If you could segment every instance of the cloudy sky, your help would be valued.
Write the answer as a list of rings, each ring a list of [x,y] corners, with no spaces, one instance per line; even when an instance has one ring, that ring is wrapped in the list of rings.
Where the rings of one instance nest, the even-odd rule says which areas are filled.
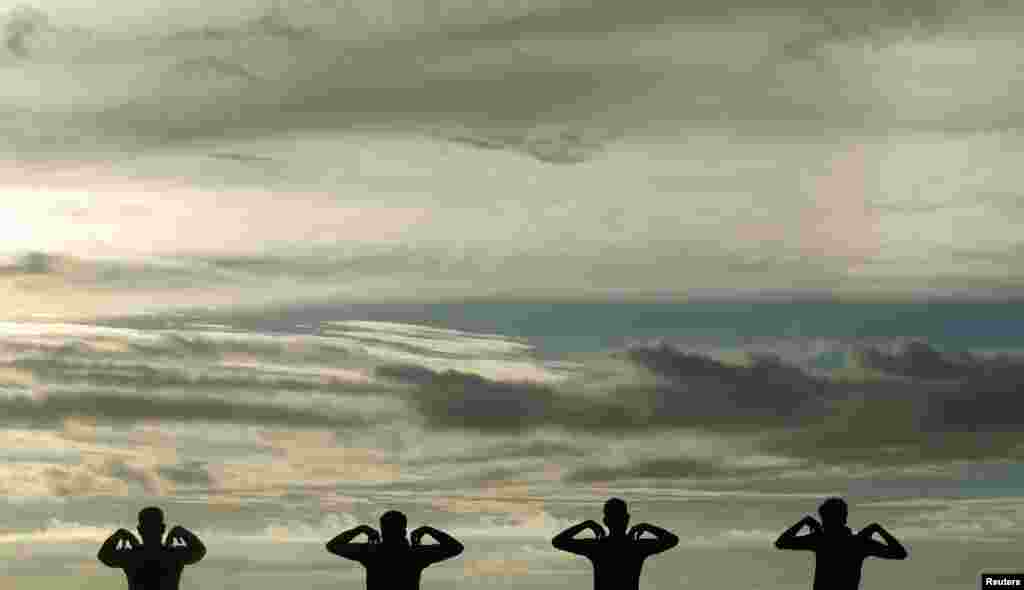
[[[925,579],[943,588],[967,588],[981,569],[1013,566],[1024,531],[1024,446],[1019,441],[1024,341],[1019,299],[1024,285],[1020,164],[1024,9],[1009,2],[825,2],[528,0],[518,2],[314,0],[138,1],[31,0],[0,5],[0,438],[1,584],[36,589],[120,587],[124,578],[93,560],[98,543],[151,502],[206,539],[211,555],[185,577],[190,587],[269,588],[287,579],[316,588],[361,584],[362,572],[322,551],[325,540],[392,507],[457,534],[470,547],[460,559],[428,570],[423,587],[589,587],[587,564],[551,551],[550,535],[597,512],[610,494],[628,499],[636,520],[660,523],[684,537],[675,559],[653,559],[646,568],[646,588],[707,586],[727,573],[735,584],[770,590],[807,587],[811,560],[772,549],[773,538],[832,493],[848,497],[855,529],[878,520],[909,545],[910,561],[867,563],[864,586]]]

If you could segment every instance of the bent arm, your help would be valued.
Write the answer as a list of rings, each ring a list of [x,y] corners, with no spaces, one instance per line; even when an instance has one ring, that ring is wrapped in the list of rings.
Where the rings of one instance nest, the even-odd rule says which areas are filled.
[[[190,565],[195,564],[205,557],[206,553],[206,547],[196,535],[183,527],[176,527],[168,537],[168,541],[172,535],[183,539],[186,545],[185,547],[178,550],[183,552],[185,565]]]
[[[102,545],[97,555],[98,560],[105,565],[112,568],[123,567],[125,560],[126,552],[118,549],[119,543],[123,540],[127,541],[130,546],[135,546],[137,542],[133,535],[125,530],[121,529],[112,534]]]
[[[779,549],[798,550],[808,550],[813,549],[817,530],[810,522],[808,517],[798,522],[782,533],[775,543],[775,547]],[[813,529],[810,534],[798,537],[797,534],[805,525],[809,526]]]
[[[368,551],[369,543],[352,543],[352,540],[367,530],[366,525],[362,525],[341,533],[329,541],[326,545],[327,551],[337,556],[355,560],[359,560]]]
[[[884,540],[885,544],[879,543],[875,541],[871,541],[872,545],[870,555],[885,559],[891,559],[900,560],[908,558],[908,552],[902,544],[880,526],[875,529]]]
[[[420,552],[427,556],[432,563],[455,557],[462,553],[464,549],[463,544],[453,537],[446,533],[438,529],[427,526],[419,528],[423,533],[428,534],[439,543],[434,546],[419,546]]]
[[[585,529],[594,529],[595,524],[590,521],[586,521],[570,527],[561,532],[552,539],[552,545],[557,549],[583,555],[587,555],[589,547],[592,547],[595,541],[594,539],[575,539],[574,537]]]
[[[678,544],[679,538],[674,534],[667,530],[657,526],[648,524],[644,524],[640,529],[640,532],[648,532],[654,535],[656,539],[637,539],[645,554],[651,555],[665,551],[674,547]]]

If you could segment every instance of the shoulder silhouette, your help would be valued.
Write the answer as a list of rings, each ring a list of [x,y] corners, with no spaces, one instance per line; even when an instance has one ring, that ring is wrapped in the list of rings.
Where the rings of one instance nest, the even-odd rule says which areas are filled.
[[[428,566],[457,556],[464,550],[463,545],[453,537],[433,527],[421,526],[406,537],[407,521],[405,515],[397,511],[387,511],[380,518],[380,532],[367,525],[361,525],[340,534],[327,543],[326,548],[330,553],[361,563],[366,569],[366,590],[418,590],[422,572]],[[429,544],[421,544],[423,536],[429,536],[437,542]],[[365,535],[366,542],[353,542],[359,535]]]
[[[178,590],[183,567],[199,562],[206,554],[206,547],[192,532],[180,526],[174,526],[168,533],[165,542],[163,538],[166,527],[163,513],[158,507],[148,507],[139,512],[137,529],[142,540],[126,529],[118,529],[101,545],[97,558],[108,567],[123,569],[127,578],[129,590]]]
[[[905,548],[879,524],[873,523],[854,534],[847,524],[848,509],[846,502],[839,498],[829,498],[818,508],[821,524],[811,516],[807,516],[782,533],[775,543],[777,549],[806,550],[815,552],[814,590],[857,590],[860,584],[863,561],[868,557],[877,557],[887,559],[906,559],[908,554]],[[807,535],[797,535],[805,526],[811,530]],[[885,543],[872,539],[877,533]]]
[[[591,561],[594,572],[594,590],[638,590],[643,561],[649,556],[668,550],[678,544],[678,537],[665,529],[646,523],[638,524],[627,530],[630,518],[625,501],[614,497],[604,504],[604,522],[608,529],[607,533],[601,525],[591,519],[568,528],[554,537],[551,542],[555,548],[587,557]],[[576,535],[588,529],[594,532],[594,538],[576,539]],[[641,538],[647,532],[654,538]]]

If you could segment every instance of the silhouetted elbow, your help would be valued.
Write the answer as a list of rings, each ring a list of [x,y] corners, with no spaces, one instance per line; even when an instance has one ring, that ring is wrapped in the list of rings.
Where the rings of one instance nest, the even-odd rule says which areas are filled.
[[[206,547],[198,547],[195,551],[189,561],[189,565],[197,563],[205,557],[206,553]]]
[[[907,559],[909,555],[907,550],[901,547],[894,552],[892,559],[903,560]]]
[[[786,549],[788,548],[786,543],[784,539],[780,538],[775,541],[774,545],[776,549]]]
[[[669,533],[666,537],[665,541],[665,545],[666,549],[670,549],[678,545],[679,541],[679,537],[673,534]]]
[[[326,548],[328,552],[339,557],[343,557],[347,558],[351,552],[352,546],[343,541],[333,540],[326,544]]]
[[[451,554],[453,558],[463,553],[464,549],[464,545],[456,540],[451,549]]]

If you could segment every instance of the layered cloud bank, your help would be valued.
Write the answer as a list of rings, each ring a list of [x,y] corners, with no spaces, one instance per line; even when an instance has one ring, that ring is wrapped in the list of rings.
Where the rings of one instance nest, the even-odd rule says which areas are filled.
[[[700,350],[660,342],[565,359],[545,359],[525,341],[498,335],[399,323],[346,320],[325,322],[308,333],[260,333],[235,326],[186,323],[162,330],[80,324],[3,324],[3,365],[0,371],[7,475],[1,479],[7,497],[49,499],[136,494],[237,506],[264,498],[300,498],[326,506],[359,504],[354,498],[403,497],[457,513],[511,513],[522,523],[549,513],[545,500],[622,486],[649,494],[704,493],[827,493],[836,491],[896,498],[927,484],[940,497],[993,476],[987,495],[999,495],[999,481],[1010,482],[1022,451],[1014,417],[1020,410],[1013,394],[1024,384],[1024,361],[1015,353],[942,352],[923,342],[818,342],[815,346],[757,345]]]
[[[988,556],[1002,555],[1024,540],[1020,490],[1022,446],[1013,419],[1024,363],[1018,351],[958,350],[917,339],[746,338],[730,344],[668,339],[595,350],[548,353],[531,340],[480,329],[393,320],[361,319],[323,312],[257,316],[266,326],[254,327],[252,318],[219,314],[173,315],[98,323],[0,323],[0,491],[6,500],[0,554],[11,560],[6,573],[21,584],[44,583],[38,565],[99,582],[107,573],[88,561],[105,535],[132,522],[141,506],[164,506],[170,521],[194,529],[212,549],[209,559],[189,578],[205,585],[285,575],[318,588],[361,574],[323,551],[323,542],[358,523],[375,523],[385,508],[403,509],[413,527],[428,523],[453,533],[472,549],[464,558],[430,571],[432,578],[471,588],[492,583],[555,586],[587,569],[550,548],[551,536],[578,521],[599,516],[600,504],[612,495],[627,498],[636,522],[656,522],[680,534],[689,565],[671,560],[652,563],[647,575],[656,587],[685,576],[703,580],[705,564],[753,560],[734,575],[777,575],[799,584],[801,564],[771,553],[773,537],[829,495],[844,495],[851,503],[851,525],[881,522],[911,548],[915,558],[907,577],[942,574],[962,583],[941,555],[972,542]]]

